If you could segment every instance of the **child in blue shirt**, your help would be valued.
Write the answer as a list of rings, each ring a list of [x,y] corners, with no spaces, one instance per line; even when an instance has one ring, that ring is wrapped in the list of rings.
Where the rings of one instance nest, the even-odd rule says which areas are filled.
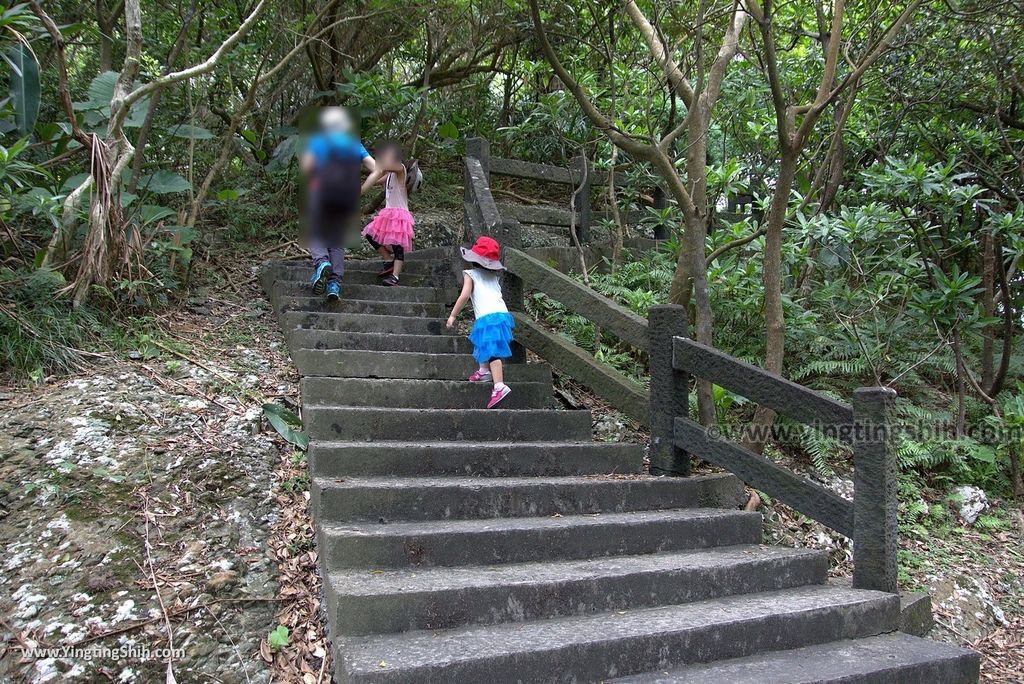
[[[371,172],[375,169],[375,162],[352,131],[352,123],[346,111],[339,107],[327,107],[321,113],[319,119],[320,131],[311,137],[301,159],[301,167],[308,180],[307,215],[310,252],[315,269],[311,281],[314,295],[326,293],[329,300],[337,300],[340,295],[340,283],[344,273],[345,243],[358,215],[360,190],[360,166]]]

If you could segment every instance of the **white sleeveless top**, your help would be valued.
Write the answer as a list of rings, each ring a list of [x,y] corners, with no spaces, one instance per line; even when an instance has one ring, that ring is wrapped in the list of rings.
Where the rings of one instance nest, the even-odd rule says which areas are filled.
[[[501,272],[472,268],[462,271],[473,280],[473,289],[471,295],[471,301],[475,317],[478,319],[489,314],[508,311],[501,292]]]
[[[404,183],[399,182],[396,172],[389,172],[385,184],[385,206],[389,208],[399,208],[408,210],[408,199],[406,187]]]

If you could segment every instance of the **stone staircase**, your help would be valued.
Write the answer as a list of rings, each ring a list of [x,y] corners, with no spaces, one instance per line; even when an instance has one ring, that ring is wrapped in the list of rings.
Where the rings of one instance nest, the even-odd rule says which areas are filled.
[[[335,682],[384,684],[546,682],[912,682],[947,684],[978,681],[978,655],[898,632],[901,605],[897,595],[846,588],[827,583],[827,558],[823,552],[761,545],[761,515],[740,510],[743,485],[731,474],[659,479],[642,475],[642,445],[592,442],[590,412],[554,409],[550,369],[546,364],[506,365],[513,393],[498,409],[483,410],[490,388],[465,381],[474,366],[468,341],[442,326],[457,282],[444,258],[408,260],[400,288],[376,286],[376,262],[348,262],[341,301],[331,305],[309,295],[306,262],[269,263],[261,273],[300,373],[304,423],[310,435],[311,499],[335,658]]]

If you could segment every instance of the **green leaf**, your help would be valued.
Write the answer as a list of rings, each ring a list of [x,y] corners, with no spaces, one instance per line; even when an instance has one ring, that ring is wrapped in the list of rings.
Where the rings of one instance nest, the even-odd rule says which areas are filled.
[[[169,208],[157,205],[142,205],[140,209],[140,213],[143,225],[146,225],[175,215],[175,211]]]
[[[114,90],[119,74],[110,70],[100,74],[91,81],[87,91],[88,100],[84,102],[78,102],[73,105],[75,110],[85,110],[94,114],[85,116],[84,120],[87,125],[96,126],[110,117],[110,103],[113,97]],[[135,102],[125,119],[124,126],[129,128],[142,126],[149,106],[149,98],[147,97]],[[133,87],[137,87],[141,84],[136,82]]]
[[[170,136],[200,140],[210,139],[214,138],[214,134],[206,128],[199,127],[186,124],[180,124],[169,129]]]
[[[996,456],[996,451],[992,448],[988,446],[979,444],[974,446],[971,450],[971,456],[975,459],[984,463],[990,464],[995,462]]]
[[[279,624],[274,630],[269,633],[268,638],[268,642],[272,649],[277,650],[287,647],[289,644],[289,631],[287,627]]]
[[[456,139],[459,134],[458,129],[453,122],[449,121],[441,126],[438,131],[439,135],[443,138],[448,139]]]
[[[19,43],[9,49],[6,54],[7,60],[12,66],[10,77],[10,92],[15,111],[17,129],[21,135],[27,135],[32,132],[38,115],[40,104],[40,91],[39,68],[34,55],[29,47],[23,43]]]
[[[160,170],[150,175],[144,176],[140,179],[139,186],[140,190],[147,190],[152,193],[157,194],[170,194],[188,191],[191,189],[191,184],[183,177],[177,174],[167,170]]]
[[[75,174],[65,179],[61,185],[60,190],[61,193],[65,194],[70,192],[77,188],[90,175],[87,173],[78,173],[80,174]]]
[[[87,90],[88,100],[87,104],[92,106],[87,108],[97,108],[108,107],[113,96],[115,86],[118,76],[118,72],[108,71],[100,74],[91,81]]]
[[[266,403],[263,407],[264,414],[275,429],[286,441],[303,450],[307,448],[309,441],[308,435],[301,431],[302,424],[300,419],[295,414],[278,404]]]

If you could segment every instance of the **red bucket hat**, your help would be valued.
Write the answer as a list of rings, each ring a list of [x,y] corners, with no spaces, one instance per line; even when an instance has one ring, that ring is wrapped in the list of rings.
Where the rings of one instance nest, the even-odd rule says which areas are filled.
[[[500,261],[500,247],[497,241],[490,237],[486,236],[480,236],[470,250],[460,246],[463,259],[469,262],[478,264],[484,268],[490,270],[504,270],[504,267]]]

